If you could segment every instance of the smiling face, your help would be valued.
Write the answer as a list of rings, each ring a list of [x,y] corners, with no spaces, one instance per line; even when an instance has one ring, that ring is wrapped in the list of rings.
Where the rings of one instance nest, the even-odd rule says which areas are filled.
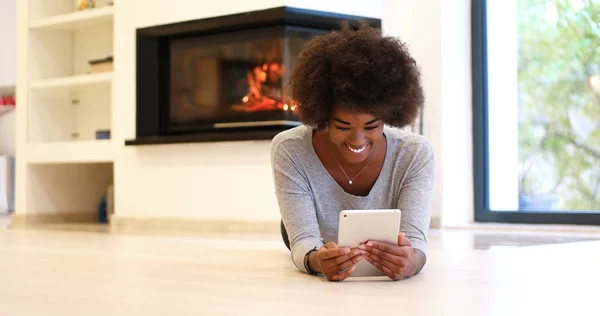
[[[378,144],[384,140],[383,129],[384,122],[379,118],[367,113],[361,113],[351,112],[338,108],[334,108],[333,114],[328,123],[328,133],[334,149],[336,149],[336,156],[343,159],[342,163],[351,164],[360,164],[367,160],[373,152],[373,149],[379,148]]]

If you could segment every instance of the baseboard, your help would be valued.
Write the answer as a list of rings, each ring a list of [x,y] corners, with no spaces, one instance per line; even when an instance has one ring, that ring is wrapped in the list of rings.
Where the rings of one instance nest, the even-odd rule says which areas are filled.
[[[23,214],[19,213],[12,213],[9,228],[25,228],[32,225],[47,224],[90,224],[97,223],[97,213],[81,212],[69,212],[67,213],[49,213],[31,214],[27,213]]]
[[[119,233],[137,233],[160,234],[196,234],[219,233],[280,234],[280,221],[262,221],[240,220],[226,219],[222,220],[208,219],[168,218],[161,218],[112,216],[110,220],[111,226],[111,231]],[[432,217],[431,224],[431,228],[439,228],[441,222],[439,217]]]
[[[223,233],[273,234],[280,234],[280,221],[256,221],[225,219],[221,220],[209,219],[167,218],[134,217],[112,216],[110,220],[112,232],[119,233],[150,234],[187,235],[200,234]]]
[[[137,234],[182,235],[216,234],[229,233],[258,234],[280,234],[280,221],[256,221],[225,219],[221,220],[207,219],[173,218],[141,217],[135,217],[111,216],[109,225],[97,223],[97,215],[93,213],[77,212],[79,213],[12,214],[8,228],[16,229],[46,229],[70,231],[76,230],[87,231],[99,231],[116,233]]]
[[[280,234],[280,221],[259,221],[231,219],[206,219],[143,217],[129,217],[113,215],[110,219],[110,223],[108,231],[116,233],[143,234],[184,235],[231,233],[262,234]],[[70,224],[98,224],[96,213],[59,213],[37,214],[20,214],[14,213],[11,217],[9,228],[39,228],[43,225]],[[432,217],[430,228],[440,228],[440,217]],[[83,227],[85,231],[88,226],[82,225],[76,225],[73,227]],[[65,230],[70,230],[67,226],[63,225],[57,227],[65,227]]]
[[[493,232],[498,231],[507,232],[550,233],[571,233],[594,234],[600,234],[600,226],[575,225],[563,224],[527,224],[505,223],[471,223],[463,225],[444,225],[443,229],[448,230],[456,229],[457,230],[484,231],[488,231]]]

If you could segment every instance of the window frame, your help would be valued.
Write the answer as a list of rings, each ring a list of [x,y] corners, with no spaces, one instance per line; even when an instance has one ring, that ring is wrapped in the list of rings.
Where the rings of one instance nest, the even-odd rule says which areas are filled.
[[[560,212],[547,210],[533,211],[498,210],[492,211],[489,206],[490,197],[489,186],[489,174],[488,129],[488,105],[487,34],[487,0],[471,0],[471,42],[472,64],[473,140],[473,160],[474,206],[475,212],[474,217],[476,222],[488,222],[534,224],[561,224],[584,225],[600,225],[600,209],[596,212],[576,211],[570,211]]]

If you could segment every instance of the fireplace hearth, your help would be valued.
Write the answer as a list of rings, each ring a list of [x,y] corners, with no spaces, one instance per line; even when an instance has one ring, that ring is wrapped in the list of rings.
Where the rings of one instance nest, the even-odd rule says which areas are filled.
[[[345,15],[287,7],[279,7],[271,9],[150,27],[137,30],[137,74],[136,139],[126,141],[126,145],[269,139],[284,130],[301,124],[296,113],[295,105],[286,94],[285,89],[294,61],[306,44],[313,36],[326,33],[339,26],[343,20],[356,28],[360,20],[374,27],[381,27],[381,21],[377,19]]]

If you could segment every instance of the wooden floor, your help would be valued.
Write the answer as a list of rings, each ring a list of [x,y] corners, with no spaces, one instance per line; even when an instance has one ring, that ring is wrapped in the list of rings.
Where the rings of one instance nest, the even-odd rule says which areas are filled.
[[[494,234],[465,231],[433,231],[430,238],[431,248],[427,265],[421,274],[410,279],[397,282],[382,280],[354,280],[336,283],[297,272],[278,236],[266,235],[228,235],[192,237],[136,236],[92,232],[22,231],[0,231],[0,315],[322,315],[600,315],[598,288],[600,284],[600,240],[600,235]]]

